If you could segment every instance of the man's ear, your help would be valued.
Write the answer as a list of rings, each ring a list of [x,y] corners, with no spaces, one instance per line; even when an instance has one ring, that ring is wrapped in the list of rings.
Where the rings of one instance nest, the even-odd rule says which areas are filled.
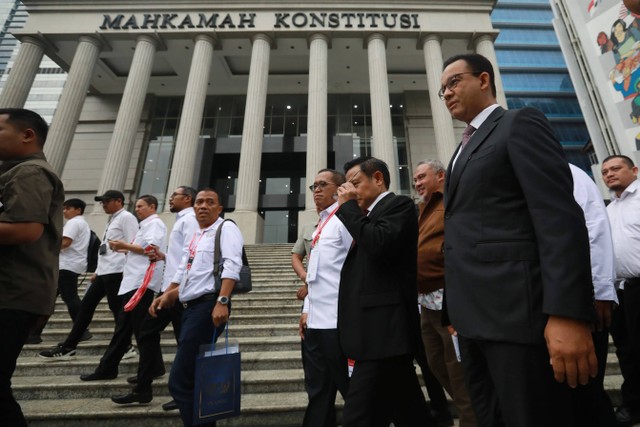
[[[23,133],[23,142],[29,144],[33,144],[33,143],[37,144],[39,143],[38,138],[34,130],[30,128],[26,128],[22,133]]]
[[[382,172],[380,171],[375,171],[372,177],[377,185],[378,184],[384,185],[384,176]]]

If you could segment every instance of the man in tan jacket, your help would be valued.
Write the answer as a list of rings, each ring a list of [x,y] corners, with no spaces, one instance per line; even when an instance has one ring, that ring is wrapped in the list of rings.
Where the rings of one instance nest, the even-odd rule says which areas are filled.
[[[419,220],[417,284],[421,314],[421,332],[429,365],[439,382],[452,397],[460,417],[460,427],[478,426],[464,381],[462,366],[458,360],[452,337],[446,327],[442,327],[442,300],[445,283],[444,272],[444,257],[442,249],[444,238],[444,202],[443,198],[445,169],[443,164],[437,160],[426,160],[418,163],[414,173],[414,186],[422,201],[419,206]]]

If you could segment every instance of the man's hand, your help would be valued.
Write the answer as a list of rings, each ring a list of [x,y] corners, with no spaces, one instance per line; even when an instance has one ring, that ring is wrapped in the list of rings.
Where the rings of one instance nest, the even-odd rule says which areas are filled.
[[[308,294],[308,286],[305,282],[297,291],[296,294],[296,298],[299,300],[304,300],[304,299]]]
[[[340,186],[337,190],[338,196],[338,200],[339,206],[346,202],[350,200],[357,200],[357,194],[355,186],[350,182],[346,182]]]
[[[221,325],[227,322],[229,318],[229,310],[227,305],[219,304],[221,303],[216,303],[212,312],[212,318],[214,325],[216,328]]]
[[[122,240],[109,240],[109,246],[112,251],[120,252],[123,253],[127,253],[128,243]]]
[[[304,340],[305,336],[305,332],[307,327],[307,321],[308,315],[307,313],[303,313],[300,317],[299,322],[299,334],[302,340]]]
[[[551,363],[556,381],[561,382],[566,381],[571,388],[575,388],[578,383],[586,385],[590,377],[597,376],[598,366],[590,329],[586,322],[570,318],[555,316],[549,316],[544,332]]]
[[[457,336],[457,332],[453,326],[451,325],[446,326],[447,330],[451,336]]]
[[[148,311],[151,316],[155,318],[158,310],[166,309],[170,308],[174,306],[178,298],[178,294],[177,290],[174,292],[166,292],[162,295],[154,299],[151,304]]]
[[[612,317],[613,301],[607,301],[595,300],[595,306],[597,317],[597,321],[595,327],[598,332],[602,331],[606,328],[610,328]]]
[[[95,282],[96,278],[97,280],[97,274],[95,272],[90,276],[89,280],[91,283]]]

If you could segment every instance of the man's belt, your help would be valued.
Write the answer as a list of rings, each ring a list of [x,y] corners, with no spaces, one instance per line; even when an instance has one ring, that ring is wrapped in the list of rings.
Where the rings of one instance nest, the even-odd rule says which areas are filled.
[[[184,303],[183,304],[185,308],[189,308],[207,301],[216,300],[218,295],[217,293],[210,293],[201,296],[195,299],[188,301]]]

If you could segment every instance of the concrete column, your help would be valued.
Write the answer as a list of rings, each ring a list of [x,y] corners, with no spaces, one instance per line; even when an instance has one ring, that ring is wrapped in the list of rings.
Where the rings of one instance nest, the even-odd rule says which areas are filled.
[[[102,194],[109,189],[124,190],[125,183],[132,153],[150,78],[157,45],[156,39],[146,35],[142,35],[137,38],[135,51],[116,120],[97,194]],[[102,209],[96,204],[98,212]]]
[[[57,174],[61,177],[86,96],[94,69],[102,46],[98,39],[88,36],[82,36],[77,48],[49,130],[47,141],[44,150],[48,160]]]
[[[261,243],[263,238],[263,220],[257,212],[259,193],[259,185],[264,129],[264,117],[268,83],[271,40],[266,34],[255,34],[252,39],[252,53],[248,84],[239,167],[235,211],[227,216],[234,219],[242,231],[245,243]]]
[[[439,96],[439,91],[441,87],[441,78],[443,67],[443,62],[441,44],[441,40],[439,36],[435,34],[429,34],[423,40],[423,47],[427,76],[428,89],[434,129],[436,146],[439,160],[447,165],[458,143],[454,134],[452,118],[444,102]],[[424,159],[414,159],[415,162],[419,161]]]
[[[167,192],[171,192],[177,187],[183,185],[194,186],[194,171],[196,167],[198,142],[201,130],[203,114],[210,74],[214,48],[214,40],[206,35],[198,35],[195,39],[195,45],[192,60],[176,142],[168,188]],[[170,208],[167,202],[165,211]]]
[[[327,167],[327,114],[328,46],[329,38],[323,34],[313,34],[309,40],[310,55],[309,62],[308,114],[307,121],[307,144],[306,167],[306,178],[307,186],[311,184],[313,179],[319,170]],[[298,226],[317,221],[317,214],[312,193],[305,187],[305,210],[300,212],[298,219]],[[338,169],[342,165],[336,165]]]
[[[507,102],[498,66],[497,59],[493,43],[494,37],[490,35],[486,34],[478,37],[475,41],[476,48],[475,49],[477,53],[486,57],[491,63],[494,69],[496,88],[498,105],[499,103],[503,108],[507,109]]]
[[[40,41],[32,37],[24,37],[21,41],[20,49],[0,96],[0,108],[22,108],[26,101],[39,67],[44,51],[44,46]]]
[[[397,155],[393,140],[391,120],[386,55],[386,38],[381,34],[377,33],[369,36],[367,40],[370,90],[373,133],[372,138],[372,155],[386,162],[389,168],[391,179],[390,191],[395,191],[398,187],[399,174],[396,159]]]

